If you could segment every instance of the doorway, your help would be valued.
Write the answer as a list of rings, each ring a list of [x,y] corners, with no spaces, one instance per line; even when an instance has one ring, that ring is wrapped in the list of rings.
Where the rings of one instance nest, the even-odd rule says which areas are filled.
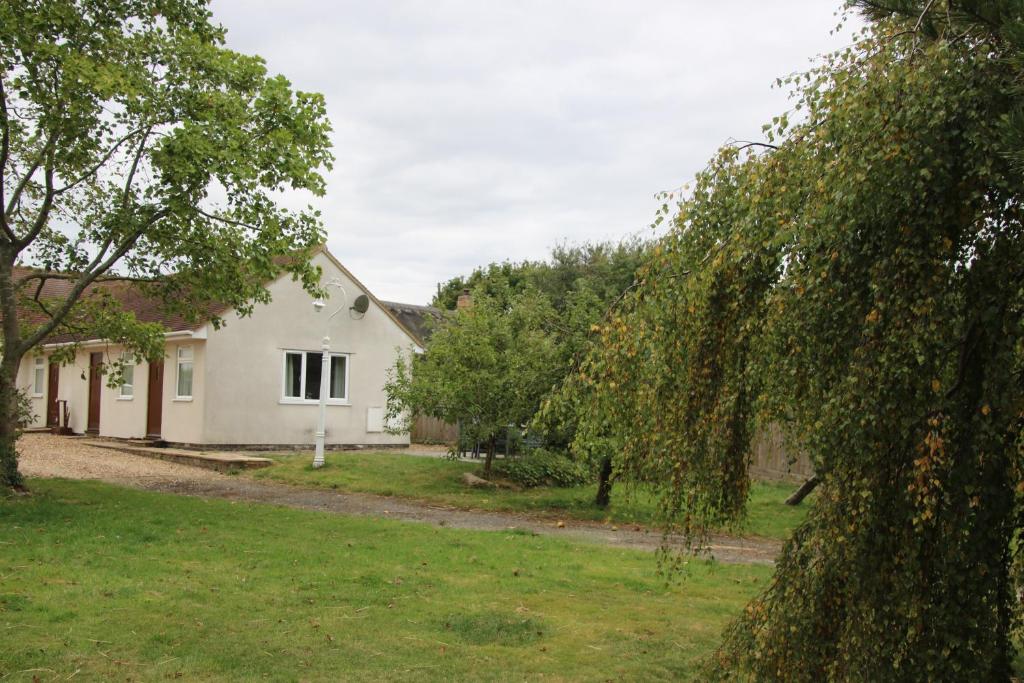
[[[59,376],[59,364],[50,362],[48,372],[47,401],[46,426],[51,427],[58,427],[60,418],[58,400]]]
[[[160,361],[150,362],[149,367],[147,397],[147,415],[146,434],[147,438],[157,438],[161,437],[162,421],[162,406],[164,363]]]
[[[100,428],[100,417],[101,395],[102,384],[103,380],[102,376],[103,352],[95,352],[90,354],[89,392],[87,428],[87,432],[97,434]]]

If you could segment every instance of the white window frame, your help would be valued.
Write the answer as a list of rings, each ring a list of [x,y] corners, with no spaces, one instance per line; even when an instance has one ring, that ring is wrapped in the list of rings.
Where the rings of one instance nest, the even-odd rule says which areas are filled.
[[[123,369],[131,368],[131,382],[124,382],[120,385],[117,400],[130,401],[134,399],[134,376],[136,368],[134,357],[127,352],[122,352],[121,356],[123,371],[122,369],[122,380],[124,380]]]
[[[41,356],[36,356],[34,362],[32,384],[32,398],[43,398],[46,384],[46,371],[45,358]]]
[[[175,385],[175,401],[190,401],[193,399],[195,378],[195,354],[193,346],[189,345],[182,345],[177,348],[175,354],[176,362]],[[178,391],[180,387],[180,378],[181,366],[185,363],[191,365],[192,374],[191,379],[190,393],[186,395],[179,394]],[[183,350],[187,350],[191,353],[189,358],[183,359],[181,354]]]
[[[322,358],[322,351],[313,351],[289,348],[282,350],[281,371],[281,387],[279,403],[284,404],[309,405],[315,405],[319,404],[319,399],[305,399],[306,381],[306,369],[305,365],[310,353]],[[300,370],[300,384],[299,397],[292,397],[286,396],[287,361],[288,354],[301,354],[302,360],[302,366]],[[351,405],[350,397],[351,353],[337,352],[331,352],[330,357],[341,357],[345,358],[344,397],[340,399],[328,397],[326,401],[327,405],[341,405],[346,406]]]

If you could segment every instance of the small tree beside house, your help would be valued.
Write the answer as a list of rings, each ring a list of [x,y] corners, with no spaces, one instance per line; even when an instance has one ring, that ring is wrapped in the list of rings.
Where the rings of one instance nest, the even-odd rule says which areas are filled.
[[[553,318],[553,310],[545,297],[532,289],[511,296],[492,296],[481,290],[474,290],[471,305],[461,308],[441,323],[431,336],[424,354],[409,361],[400,355],[386,385],[389,421],[406,430],[416,415],[425,415],[460,424],[463,438],[486,445],[485,473],[490,474],[498,437],[508,426],[525,424],[533,414],[540,396],[551,388],[561,371],[557,346],[547,327]]]
[[[322,170],[332,163],[324,101],[321,95],[293,91],[286,78],[268,76],[263,60],[224,48],[225,30],[212,23],[206,0],[138,0],[114,5],[100,0],[59,0],[43,3],[9,0],[0,4],[0,309],[3,345],[0,367],[0,487],[22,487],[15,448],[17,412],[15,377],[22,358],[52,335],[72,333],[81,339],[104,338],[124,345],[132,354],[151,357],[162,350],[162,331],[122,311],[93,285],[131,276],[169,311],[195,317],[212,301],[245,314],[268,297],[264,284],[284,269],[292,272],[309,290],[316,290],[316,274],[306,258],[280,260],[281,255],[306,251],[324,240],[320,218],[314,210],[292,211],[279,207],[277,198],[283,190],[323,194]],[[30,261],[42,268],[20,277],[14,266]],[[58,296],[46,296],[55,280],[64,283]]]

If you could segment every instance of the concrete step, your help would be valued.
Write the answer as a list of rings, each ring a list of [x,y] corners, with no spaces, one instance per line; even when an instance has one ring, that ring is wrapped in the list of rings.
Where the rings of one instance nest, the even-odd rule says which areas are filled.
[[[81,441],[86,445],[130,454],[216,470],[222,472],[269,467],[273,464],[273,460],[236,452],[216,451],[198,451],[164,447],[147,446],[138,440],[126,440],[89,438]]]

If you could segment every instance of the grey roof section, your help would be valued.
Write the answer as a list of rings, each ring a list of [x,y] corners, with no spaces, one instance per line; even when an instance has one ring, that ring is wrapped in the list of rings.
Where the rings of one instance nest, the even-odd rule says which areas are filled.
[[[386,301],[380,302],[416,337],[422,342],[427,342],[433,329],[432,324],[440,320],[444,313],[441,309],[434,307]]]

